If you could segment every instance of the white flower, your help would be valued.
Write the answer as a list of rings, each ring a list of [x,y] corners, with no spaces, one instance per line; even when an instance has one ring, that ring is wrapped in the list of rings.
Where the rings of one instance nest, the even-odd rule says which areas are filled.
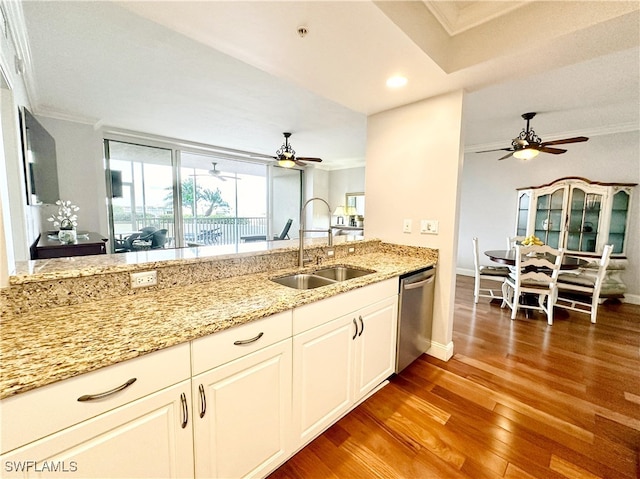
[[[74,205],[68,200],[57,200],[55,205],[58,205],[58,215],[53,215],[46,220],[53,222],[53,225],[61,228],[62,229],[72,229],[77,227],[77,216],[74,212],[79,210],[78,206]]]

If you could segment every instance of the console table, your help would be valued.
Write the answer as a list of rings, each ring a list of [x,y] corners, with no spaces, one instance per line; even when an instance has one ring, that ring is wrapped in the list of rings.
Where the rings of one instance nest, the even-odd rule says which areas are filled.
[[[76,242],[69,244],[63,243],[56,239],[51,239],[58,233],[54,232],[50,232],[41,234],[37,242],[31,249],[31,255],[32,259],[45,259],[76,256],[81,256],[101,254],[106,254],[106,243],[109,238],[104,238],[101,234],[93,232],[78,232],[78,237]]]

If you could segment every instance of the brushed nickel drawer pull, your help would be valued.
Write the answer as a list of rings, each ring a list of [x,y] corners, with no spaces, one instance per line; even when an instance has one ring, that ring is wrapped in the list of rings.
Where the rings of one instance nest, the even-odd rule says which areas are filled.
[[[233,345],[244,345],[252,343],[259,340],[263,335],[265,333],[261,332],[255,337],[250,339],[242,340],[240,340],[234,341]]]
[[[199,414],[200,418],[203,418],[206,412],[206,398],[204,388],[202,384],[200,384],[199,387],[200,400],[201,404],[201,409]]]
[[[131,378],[123,384],[111,390],[101,393],[96,394],[84,395],[78,398],[76,401],[83,402],[101,399],[109,396],[121,391],[125,389],[134,383],[138,378]]]
[[[359,319],[361,327],[360,334],[359,332],[358,336],[361,336],[364,331],[364,324],[362,316],[360,314]]]
[[[355,327],[355,332],[352,338],[352,340],[356,340],[355,339],[358,335],[358,326],[355,318],[353,318],[353,323]]]
[[[185,393],[181,393],[181,396],[180,396],[183,413],[183,420],[181,426],[182,428],[186,428],[186,427],[188,423],[188,407]]]

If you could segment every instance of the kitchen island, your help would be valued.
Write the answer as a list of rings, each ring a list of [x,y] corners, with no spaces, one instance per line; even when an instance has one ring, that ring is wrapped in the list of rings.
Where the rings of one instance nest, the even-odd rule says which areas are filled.
[[[12,279],[13,292],[2,298],[9,306],[2,316],[0,346],[0,399],[236,326],[428,266],[437,263],[437,250],[386,244],[376,240],[337,243],[335,259],[322,261],[322,265],[343,264],[377,271],[372,274],[315,289],[297,290],[276,284],[269,279],[300,270],[294,265],[297,249],[289,242],[283,247],[281,242],[252,243],[245,251],[234,253],[213,247],[163,251],[158,255],[138,253],[27,262]],[[158,286],[133,291],[128,283],[129,272],[150,270],[158,270]],[[221,278],[229,261],[235,265],[237,274]],[[324,254],[324,246],[310,246],[310,255]],[[341,253],[340,248],[355,245],[355,254]],[[10,305],[22,301],[27,305],[12,312]],[[165,286],[161,268],[171,269]],[[195,281],[188,285],[180,278]],[[275,266],[270,267],[265,258],[270,259]],[[206,272],[191,272],[206,267]]]

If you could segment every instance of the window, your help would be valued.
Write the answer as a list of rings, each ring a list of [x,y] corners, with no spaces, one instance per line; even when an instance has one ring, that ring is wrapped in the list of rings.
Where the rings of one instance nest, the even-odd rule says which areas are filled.
[[[242,158],[235,159],[228,155],[174,148],[161,148],[105,139],[105,150],[111,181],[110,215],[112,240],[116,253],[159,247],[172,247],[218,245],[237,245],[244,242],[276,239],[290,222],[287,239],[297,235],[302,196],[302,170],[286,169],[271,163],[248,161]],[[153,243],[151,236],[139,237],[142,229],[166,230],[166,241],[161,245]]]

